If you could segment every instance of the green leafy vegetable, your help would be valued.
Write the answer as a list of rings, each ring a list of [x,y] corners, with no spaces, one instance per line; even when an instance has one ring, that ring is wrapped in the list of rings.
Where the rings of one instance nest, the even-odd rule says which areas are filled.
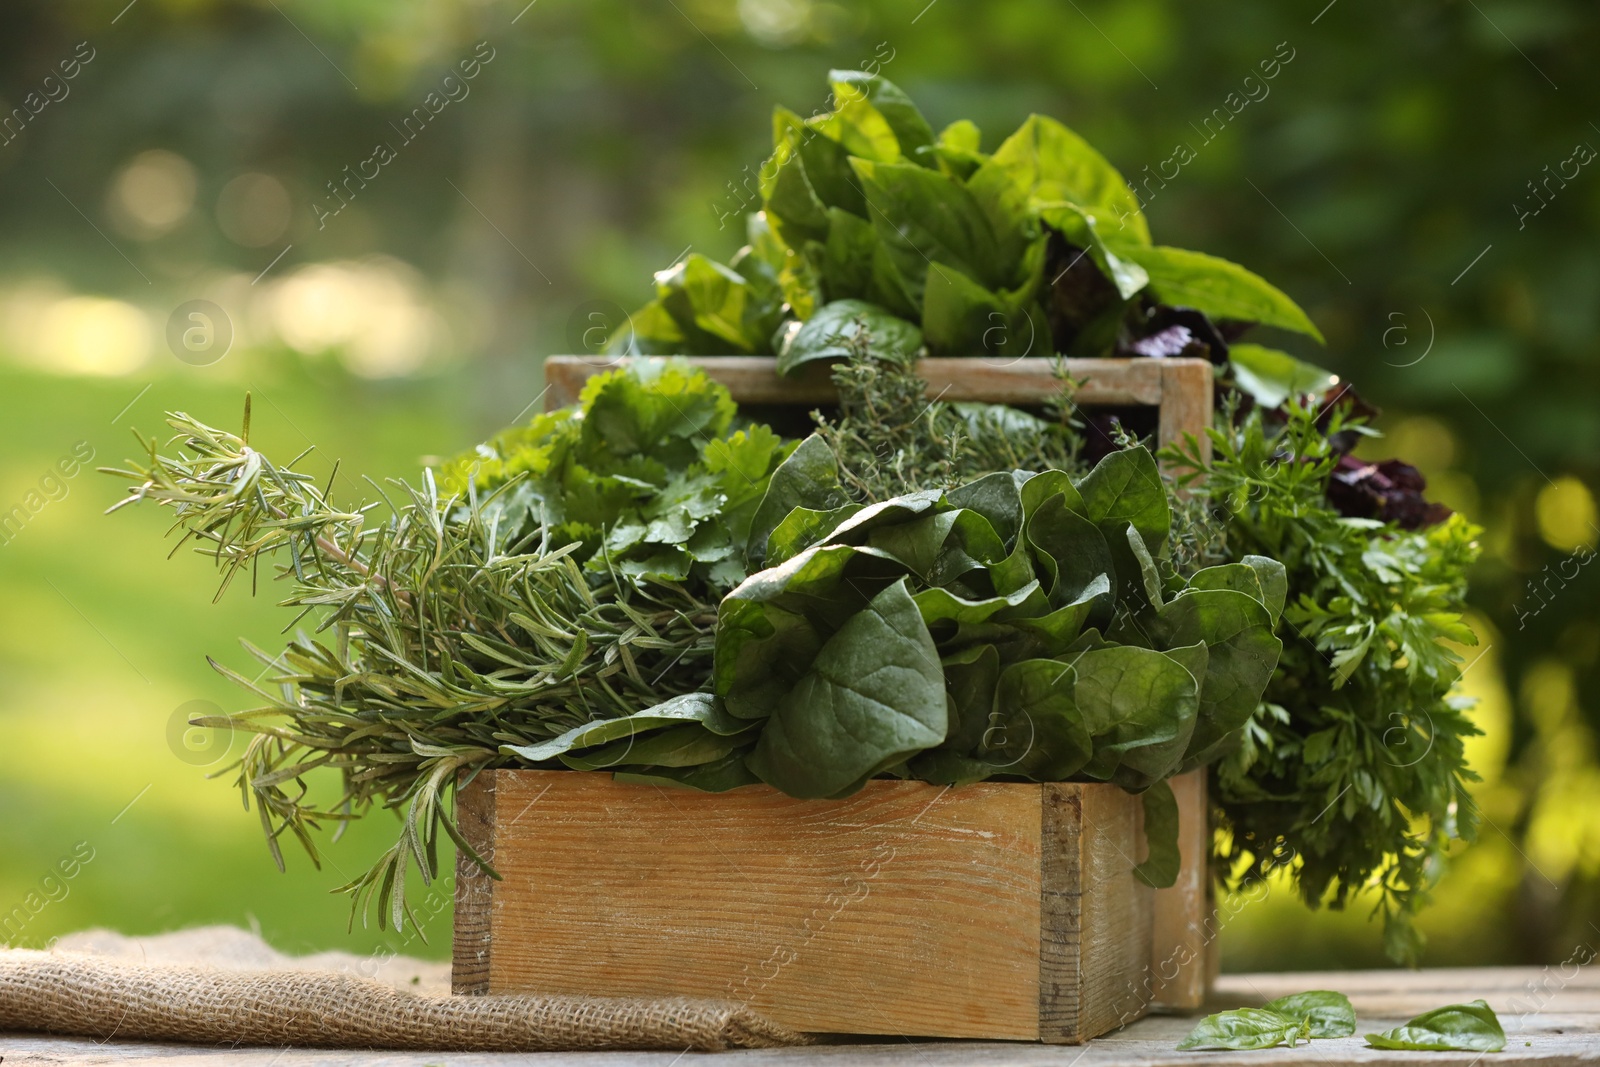
[[[1293,1019],[1309,1023],[1309,1037],[1317,1039],[1349,1037],[1355,1033],[1356,1023],[1355,1011],[1348,998],[1343,994],[1332,991],[1320,990],[1301,993],[1278,998],[1263,1006],[1265,1010],[1273,1011]]]
[[[1149,248],[1125,247],[1122,252],[1145,269],[1155,292],[1167,303],[1193,307],[1216,319],[1259,323],[1305,334],[1321,342],[1323,338],[1319,330],[1292,300],[1265,280],[1237,264],[1198,252],[1158,246]]]
[[[1271,1048],[1280,1045],[1295,1047],[1299,1040],[1309,1039],[1309,1023],[1268,1009],[1242,1008],[1210,1015],[1203,1019],[1185,1039],[1175,1047],[1179,1051],[1202,1050],[1250,1050]]]
[[[1252,344],[1238,343],[1229,347],[1230,365],[1234,383],[1263,407],[1276,408],[1290,398],[1307,394],[1321,394],[1338,384],[1339,376],[1280,351]]]
[[[1365,1035],[1367,1042],[1373,1048],[1399,1050],[1492,1052],[1504,1050],[1506,1038],[1498,1018],[1486,1001],[1479,999],[1467,1004],[1456,1004],[1432,1010],[1414,1018],[1404,1025],[1384,1032]]]

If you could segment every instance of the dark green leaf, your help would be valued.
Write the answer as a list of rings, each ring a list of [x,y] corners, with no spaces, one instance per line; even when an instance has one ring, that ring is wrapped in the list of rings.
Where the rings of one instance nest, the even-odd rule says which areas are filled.
[[[1146,859],[1134,869],[1134,874],[1141,882],[1154,888],[1165,888],[1174,885],[1181,867],[1181,857],[1179,845],[1179,812],[1175,797],[1168,783],[1164,780],[1155,783],[1141,795],[1147,851]]]
[[[837,461],[831,448],[816,434],[804,440],[774,471],[763,497],[752,518],[746,553],[753,567],[764,560],[768,538],[793,508],[803,507],[816,511],[831,511],[851,502],[839,484]]]
[[[778,356],[777,367],[779,373],[787,375],[806,363],[825,359],[848,358],[852,353],[851,340],[864,332],[871,337],[871,350],[875,356],[906,361],[914,359],[922,344],[922,332],[913,324],[890,314],[881,307],[861,300],[847,299],[832,301],[822,307],[794,333]]]
[[[1072,660],[1077,675],[1073,698],[1094,741],[1094,756],[1084,773],[1099,780],[1113,780],[1129,789],[1141,790],[1177,771],[1195,726],[1199,695],[1197,681],[1182,663],[1158,651],[1130,646],[1115,646],[1081,653]]]
[[[796,797],[834,797],[853,791],[874,774],[944,741],[949,725],[943,674],[934,644],[902,579],[884,590],[828,640],[806,672],[773,711],[749,760],[750,769],[765,781]]]
[[[1100,460],[1088,474],[1075,484],[1082,495],[1085,516],[1105,528],[1108,544],[1114,536],[1120,538],[1124,524],[1132,523],[1143,538],[1150,553],[1158,556],[1164,549],[1170,532],[1171,518],[1166,489],[1155,461],[1148,449],[1140,446],[1111,453]]]

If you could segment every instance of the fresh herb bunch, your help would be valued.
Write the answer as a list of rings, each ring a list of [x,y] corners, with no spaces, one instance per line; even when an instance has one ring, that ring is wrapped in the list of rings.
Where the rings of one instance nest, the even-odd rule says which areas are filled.
[[[937,134],[903,91],[881,76],[837,70],[829,73],[835,109],[806,119],[780,107],[774,113],[774,150],[760,172],[761,210],[748,216],[748,242],[725,266],[697,253],[656,275],[656,298],[631,316],[633,331],[617,340],[622,350],[650,354],[777,354],[780,372],[845,354],[838,338],[841,325],[857,321],[876,335],[880,349],[897,354],[1028,356],[1203,356],[1218,364],[1242,389],[1270,408],[1292,393],[1320,390],[1332,376],[1281,351],[1234,341],[1253,324],[1272,326],[1322,341],[1319,330],[1289,296],[1237,263],[1153,243],[1137,197],[1121,174],[1078,134],[1048,117],[1032,115],[990,154],[980,149],[980,130],[968,120],[956,121]]]
[[[461,775],[508,762],[503,746],[537,744],[587,722],[612,720],[703,687],[711,673],[717,596],[709,590],[727,571],[668,582],[649,567],[623,569],[581,523],[607,505],[615,518],[646,512],[674,536],[704,520],[704,497],[677,493],[670,507],[624,480],[656,478],[665,487],[722,479],[737,510],[749,486],[726,476],[737,465],[763,489],[775,438],[763,429],[721,437],[733,410],[725,390],[688,368],[630,367],[593,384],[579,408],[536,418],[532,429],[503,435],[470,466],[447,468],[457,492],[440,494],[430,470],[419,488],[396,482],[397,501],[372,486],[385,503],[342,508],[292,461],[281,467],[248,445],[249,407],[238,437],[174,413],[175,455],[146,443],[147,462],[112,472],[135,483],[123,505],[146,500],[174,508],[183,543],[191,540],[223,570],[222,593],[238,574],[271,560],[292,590],[282,603],[319,618],[314,636],[301,634],[277,655],[246,645],[264,669],[255,681],[213,662],[214,667],[265,702],[252,710],[198,724],[255,733],[239,765],[238,785],[248,806],[253,797],[275,860],[282,866],[279,838],[290,832],[318,860],[313,833],[326,823],[341,825],[377,806],[402,814],[402,836],[371,870],[347,886],[357,908],[376,899],[380,921],[404,919],[404,872],[414,864],[427,882],[438,875],[437,842],[440,827],[462,848],[449,803]],[[590,457],[570,431],[587,417],[639,433],[644,457],[626,476],[579,466],[572,454]],[[309,776],[323,768],[339,771],[343,790],[330,804],[313,799]],[[531,500],[565,508],[556,527],[522,520]],[[521,491],[537,478],[538,494]],[[565,476],[559,496],[546,495]]]
[[[444,490],[464,498],[469,483],[488,499],[485,506],[508,542],[537,535],[546,548],[577,544],[576,559],[594,573],[614,569],[630,577],[686,583],[697,589],[725,591],[746,577],[741,549],[771,472],[793,449],[763,424],[728,433],[737,411],[726,389],[682,361],[642,360],[589,379],[576,405],[535,417],[527,426],[513,428],[442,466]]]
[[[1162,458],[1188,472],[1182,479],[1209,507],[1232,552],[1257,552],[1283,562],[1290,592],[1282,658],[1260,708],[1244,729],[1238,749],[1217,765],[1213,781],[1227,830],[1219,856],[1234,883],[1254,881],[1281,867],[1290,871],[1306,904],[1340,907],[1369,885],[1377,891],[1388,953],[1396,959],[1415,960],[1423,941],[1413,922],[1453,838],[1472,839],[1479,819],[1466,785],[1478,778],[1466,765],[1462,741],[1480,732],[1465,714],[1473,702],[1451,693],[1461,675],[1460,659],[1448,645],[1478,643],[1462,618],[1467,571],[1478,555],[1479,529],[1457,515],[1424,529],[1340,514],[1326,494],[1340,458],[1339,439],[1360,424],[1344,403],[1321,407],[1293,399],[1283,410],[1222,419],[1211,435],[1214,459],[1202,463],[1193,447],[1169,449]]]
[[[928,383],[918,375],[914,363],[892,348],[886,348],[863,318],[844,324],[832,340],[840,356],[830,372],[840,400],[836,418],[814,414],[818,432],[834,454],[843,488],[856,503],[872,503],[924,488],[949,488],[996,472],[1060,470],[1083,474],[1081,426],[1072,400],[1077,384],[1060,371],[1061,387],[1038,416],[1005,405],[928,400]]]

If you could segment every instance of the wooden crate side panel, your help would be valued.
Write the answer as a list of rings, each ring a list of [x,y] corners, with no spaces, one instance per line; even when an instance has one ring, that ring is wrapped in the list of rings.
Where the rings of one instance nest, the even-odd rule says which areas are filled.
[[[614,782],[607,774],[503,770],[496,775],[496,857],[504,881],[495,886],[490,991],[653,996],[712,996],[748,1003],[781,1023],[807,1031],[1032,1039],[1038,1035],[1040,896],[1040,787],[980,784],[953,791],[923,783],[879,780],[843,801],[799,801],[762,786],[715,795]],[[527,816],[514,824],[504,816],[521,809]]]
[[[455,874],[456,880],[453,939],[452,988],[457,994],[480,994],[489,992],[493,925],[494,880],[462,851],[458,849]],[[494,859],[494,831],[496,824],[496,772],[481,772],[459,791],[457,797],[457,821],[464,838],[491,865]]]
[[[1094,786],[1085,790],[1079,862],[1083,887],[1082,923],[1085,933],[1082,957],[1080,1041],[1107,1033],[1144,1015],[1149,1007],[1149,990],[1141,981],[1152,952],[1154,891],[1137,880],[1132,870],[1145,856],[1142,801],[1115,786]]]
[[[1202,1008],[1214,974],[1209,963],[1217,954],[1206,921],[1211,912],[1208,871],[1210,841],[1206,770],[1202,768],[1170,779],[1170,784],[1178,801],[1181,866],[1175,885],[1155,892],[1154,937],[1150,973],[1154,1010],[1181,1012]]]
[[[918,371],[928,383],[928,395],[953,401],[968,400],[992,403],[1035,404],[1061,388],[1049,359],[930,358],[919,362]],[[1169,381],[1186,384],[1203,373],[1206,379],[1204,426],[1209,420],[1211,364],[1201,359],[1067,359],[1067,372],[1083,384],[1076,397],[1086,405],[1165,405]],[[837,399],[826,366],[805,366],[792,379],[779,376],[773,356],[708,357],[700,362],[709,375],[726,386],[739,403],[823,404]],[[556,356],[545,359],[547,411],[576,402],[587,377],[618,367],[622,357]],[[1173,416],[1174,425],[1188,426],[1194,415],[1187,407]]]

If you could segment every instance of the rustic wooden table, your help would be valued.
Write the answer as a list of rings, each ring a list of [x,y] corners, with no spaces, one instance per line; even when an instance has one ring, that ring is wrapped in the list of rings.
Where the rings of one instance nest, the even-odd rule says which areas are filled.
[[[1358,1033],[1390,1028],[1429,1008],[1484,997],[1499,1014],[1509,1040],[1505,1051],[1487,1055],[1495,1067],[1600,1062],[1600,975],[1590,967],[1511,968],[1227,975],[1220,978],[1211,1010],[1260,1003],[1280,995],[1312,989],[1335,989],[1348,993],[1358,1012]],[[1298,1048],[1239,1053],[1178,1053],[1172,1048],[1192,1027],[1192,1019],[1153,1016],[1084,1046],[1049,1046],[992,1042],[885,1040],[784,1049],[689,1055],[690,1060],[715,1060],[740,1067],[835,1067],[863,1063],[893,1067],[936,1067],[1061,1065],[1065,1067],[1159,1067],[1186,1064],[1202,1067],[1275,1067],[1290,1063],[1313,1067],[1333,1067],[1340,1064],[1469,1067],[1486,1054],[1465,1053],[1382,1052],[1366,1048],[1360,1037],[1315,1042]],[[2,1066],[73,1064],[202,1065],[225,1062],[277,1067],[473,1065],[526,1063],[549,1067],[669,1067],[686,1058],[684,1053],[481,1054],[357,1052],[291,1049],[226,1049],[115,1041],[105,1042],[25,1034],[0,1034]]]

